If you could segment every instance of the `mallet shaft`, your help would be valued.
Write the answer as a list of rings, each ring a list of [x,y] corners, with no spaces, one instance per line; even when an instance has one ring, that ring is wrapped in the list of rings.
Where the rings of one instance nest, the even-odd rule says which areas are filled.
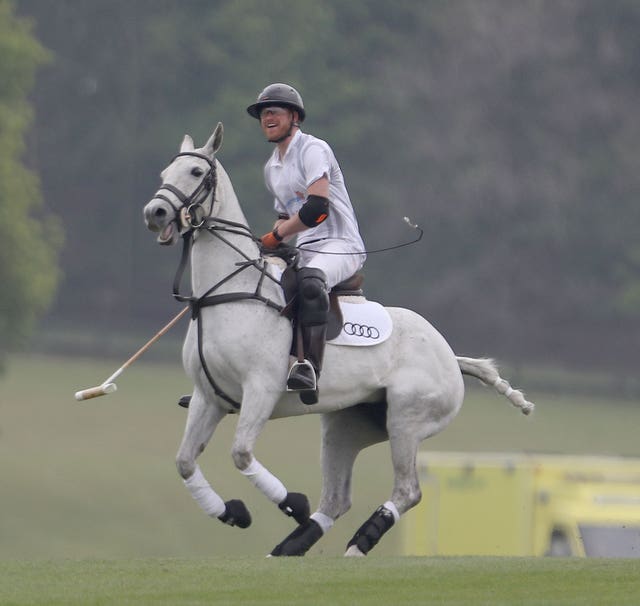
[[[171,329],[191,308],[185,307],[167,324],[125,362],[122,366],[100,385],[95,387],[79,391],[74,394],[77,401],[82,401],[106,395],[117,390],[117,386],[114,382],[116,378],[120,376],[124,370],[143,355],[154,343]]]
[[[144,345],[135,353],[114,373],[103,383],[112,383],[124,370],[142,356],[150,347],[173,327],[190,309],[189,307],[185,307],[166,325]]]

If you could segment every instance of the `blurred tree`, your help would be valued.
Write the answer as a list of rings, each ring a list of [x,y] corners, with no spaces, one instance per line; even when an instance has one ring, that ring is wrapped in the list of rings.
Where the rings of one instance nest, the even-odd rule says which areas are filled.
[[[36,69],[47,60],[47,53],[33,37],[29,23],[15,16],[13,2],[6,0],[0,0],[0,242],[0,343],[0,364],[9,351],[22,345],[35,328],[37,320],[51,303],[58,277],[57,256],[61,233],[57,220],[45,212],[41,199],[38,178],[24,164],[22,159],[25,149],[25,135],[32,119],[32,112],[28,97],[33,85]]]
[[[634,301],[638,276],[637,230],[640,224],[639,121],[637,109],[640,4],[623,0],[603,4],[597,0],[506,3],[500,0],[412,3],[412,26],[404,29],[393,52],[380,61],[380,75],[391,92],[384,105],[393,149],[404,148],[405,153],[391,155],[388,172],[409,174],[412,178],[388,181],[388,195],[416,201],[426,219],[428,257],[411,261],[424,267],[419,286],[427,315],[438,319],[459,349],[484,343],[514,359],[535,357],[592,360],[607,358],[600,345],[604,339],[625,352],[637,348],[640,308]],[[624,323],[619,322],[621,306],[630,314]]]
[[[412,0],[318,0],[312,4],[282,0],[85,0],[19,0],[20,9],[37,20],[40,40],[55,52],[55,63],[40,77],[35,97],[38,111],[33,141],[47,201],[64,218],[69,238],[63,254],[66,278],[56,308],[56,322],[124,328],[162,321],[176,308],[168,292],[178,252],[157,247],[142,225],[140,209],[157,184],[157,175],[187,131],[201,144],[219,119],[225,123],[225,142],[221,155],[251,224],[258,233],[272,222],[271,203],[263,187],[261,167],[271,149],[244,110],[264,85],[283,79],[302,91],[309,113],[305,129],[331,142],[341,162],[368,247],[376,248],[411,238],[401,216],[408,215],[426,230],[422,244],[397,253],[370,256],[366,267],[369,295],[386,303],[410,306],[433,320],[459,351],[489,352],[515,359],[532,357],[604,357],[603,339],[622,352],[637,349],[640,324],[638,171],[640,123],[637,112],[640,6],[635,0],[533,0],[529,2]]]

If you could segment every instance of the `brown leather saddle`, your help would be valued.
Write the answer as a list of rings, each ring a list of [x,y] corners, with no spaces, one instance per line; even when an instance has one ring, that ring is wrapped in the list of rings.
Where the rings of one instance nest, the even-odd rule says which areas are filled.
[[[346,296],[364,296],[362,286],[364,282],[364,274],[357,272],[349,278],[334,286],[329,293],[330,306],[326,340],[329,341],[335,338],[340,334],[343,324],[343,315],[340,306],[339,297]],[[281,284],[287,304],[281,313],[293,321],[295,327],[296,317],[297,281],[296,270],[291,267],[287,267],[284,271],[281,280]]]

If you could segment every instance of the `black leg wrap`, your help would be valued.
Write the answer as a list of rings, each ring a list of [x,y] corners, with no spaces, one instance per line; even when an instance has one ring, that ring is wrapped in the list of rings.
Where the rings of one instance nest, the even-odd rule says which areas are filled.
[[[306,523],[299,526],[287,537],[271,551],[271,556],[302,556],[323,536],[323,532],[319,524],[314,519],[309,519]]]
[[[234,499],[226,502],[225,503],[226,508],[224,514],[218,517],[222,522],[231,526],[237,526],[241,528],[246,528],[250,526],[252,521],[251,516],[243,501]]]
[[[364,524],[360,528],[348,544],[347,549],[353,545],[357,546],[360,551],[366,555],[378,543],[380,539],[395,523],[395,519],[392,512],[381,505]]]
[[[292,492],[288,492],[284,501],[277,506],[288,516],[293,517],[298,524],[304,524],[309,520],[310,512],[310,505],[308,499],[304,494]]]

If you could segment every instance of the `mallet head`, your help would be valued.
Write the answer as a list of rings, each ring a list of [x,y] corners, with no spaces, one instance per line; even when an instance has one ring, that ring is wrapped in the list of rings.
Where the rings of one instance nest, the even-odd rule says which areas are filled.
[[[105,384],[95,387],[79,391],[75,393],[75,398],[77,401],[81,401],[103,396],[116,391],[118,386],[114,383],[105,383]]]

